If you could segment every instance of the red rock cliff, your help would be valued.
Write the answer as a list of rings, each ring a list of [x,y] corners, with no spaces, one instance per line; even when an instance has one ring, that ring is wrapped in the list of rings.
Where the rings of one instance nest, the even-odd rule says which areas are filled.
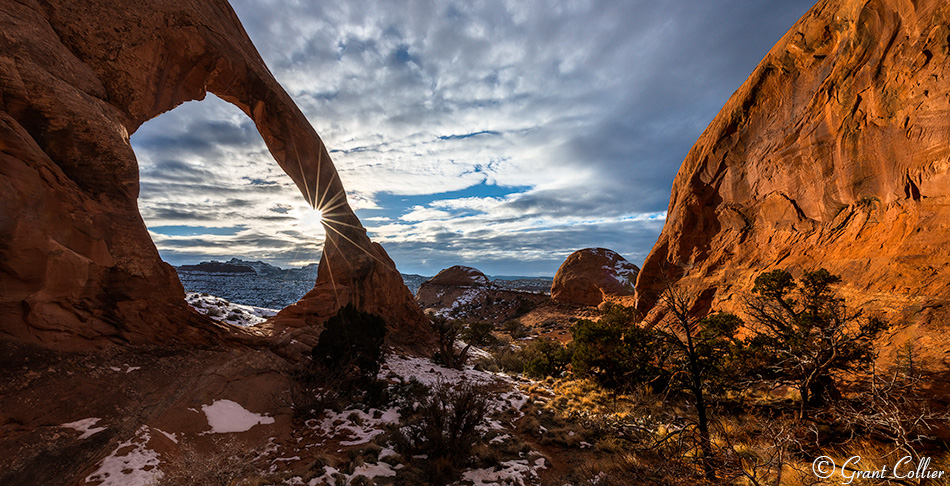
[[[154,342],[166,339],[207,340],[206,322],[185,306],[182,287],[173,269],[161,260],[137,210],[138,167],[128,138],[142,123],[186,101],[202,99],[209,91],[239,107],[255,122],[273,156],[306,197],[331,219],[319,278],[309,304],[297,309],[300,318],[286,325],[316,325],[347,301],[386,316],[407,340],[423,318],[385,252],[366,237],[365,231],[347,204],[343,188],[324,145],[299,109],[266,68],[230,6],[223,0],[134,0],[119,2],[100,0],[26,0],[0,4],[0,194],[0,336],[58,347],[81,347],[89,343],[76,336],[99,342]]]
[[[674,182],[666,224],[637,281],[639,308],[646,311],[654,305],[665,275],[712,298],[699,304],[736,309],[757,274],[771,268],[790,268],[794,272],[823,266],[843,276],[849,301],[886,311],[907,323],[922,325],[935,320],[934,307],[950,299],[950,222],[950,72],[947,65],[950,46],[950,4],[943,0],[821,0],[780,40],[712,122],[688,154]]]

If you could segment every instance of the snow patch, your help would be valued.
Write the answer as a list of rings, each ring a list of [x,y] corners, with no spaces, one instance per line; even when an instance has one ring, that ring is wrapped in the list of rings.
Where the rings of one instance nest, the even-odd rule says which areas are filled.
[[[135,366],[137,367],[133,367],[127,364],[123,365],[127,367],[124,371],[125,373],[129,373],[136,370],[141,369],[141,367]],[[119,367],[114,367],[110,366],[109,369],[116,372],[122,372],[123,370]]]
[[[173,443],[178,444],[177,434],[171,433],[166,432],[160,429],[155,428],[153,429],[157,431],[166,437],[173,442]]]
[[[78,421],[62,424],[59,426],[61,427],[73,429],[83,433],[78,438],[78,440],[83,440],[97,433],[107,429],[107,427],[92,427],[102,419],[98,418],[86,418]]]
[[[532,462],[528,460],[515,460],[503,462],[496,468],[485,468],[469,470],[463,473],[462,480],[473,482],[473,486],[485,486],[501,484],[507,484],[525,486],[527,480],[533,479],[538,477],[537,471],[545,468],[545,459],[541,457]]]
[[[471,366],[467,366],[462,370],[456,370],[436,365],[430,360],[425,358],[392,355],[388,357],[382,365],[378,377],[385,380],[390,372],[396,375],[402,381],[408,381],[414,379],[428,386],[433,386],[440,382],[445,382],[453,385],[463,381],[475,384],[488,384],[505,380],[502,375],[475,370]]]
[[[325,410],[323,418],[308,424],[323,435],[330,438],[344,436],[345,440],[340,442],[340,446],[349,446],[367,443],[384,432],[383,425],[399,423],[400,413],[394,408],[386,410],[371,409],[367,412],[357,409],[350,409],[337,413],[329,409]]]
[[[381,462],[374,464],[364,464],[355,468],[353,474],[348,478],[347,483],[350,478],[355,478],[359,476],[363,476],[370,479],[377,477],[392,477],[396,475],[396,472],[389,463]]]
[[[163,474],[158,468],[160,454],[147,448],[147,444],[151,437],[148,426],[143,426],[138,431],[135,437],[120,444],[111,454],[103,460],[99,468],[85,479],[85,483],[103,486],[143,486],[161,478]]]
[[[350,484],[353,480],[360,476],[370,479],[378,477],[393,477],[397,475],[395,468],[388,463],[380,462],[376,464],[363,464],[355,468],[352,474],[347,475],[343,474],[342,482],[338,483],[336,476],[342,472],[335,468],[328,466],[324,466],[324,474],[309,481],[306,486],[316,486],[320,485],[341,486]],[[303,485],[303,481],[293,477],[290,482],[284,483],[292,486]]]
[[[249,430],[254,426],[260,424],[271,424],[275,422],[274,418],[264,415],[250,412],[234,401],[228,400],[216,400],[210,405],[202,405],[202,410],[206,415],[209,425],[212,429],[209,433],[220,433],[243,432]]]

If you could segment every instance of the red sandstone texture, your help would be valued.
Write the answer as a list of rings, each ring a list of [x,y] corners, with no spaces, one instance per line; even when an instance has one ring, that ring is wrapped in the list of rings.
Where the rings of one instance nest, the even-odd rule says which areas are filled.
[[[741,309],[741,301],[759,272],[784,267],[795,273],[821,267],[843,276],[845,293],[850,303],[887,313],[924,339],[940,339],[929,327],[943,319],[940,308],[950,298],[950,232],[950,78],[947,71],[950,46],[950,4],[943,0],[827,0],[819,2],[780,40],[712,122],[688,154],[674,182],[666,224],[637,281],[638,305],[644,311],[652,309],[667,277],[706,299],[698,305],[718,309]]]
[[[612,250],[601,248],[590,248],[574,251],[559,268],[554,278],[551,290],[551,299],[559,303],[596,306],[602,303],[607,297],[633,295],[635,282],[639,271],[637,267]]]
[[[172,267],[162,262],[137,210],[138,168],[128,137],[144,122],[189,100],[199,100],[209,91],[242,109],[255,123],[273,156],[306,197],[328,217],[326,246],[316,287],[301,302],[277,317],[277,328],[318,325],[348,301],[389,319],[397,341],[415,341],[424,317],[383,249],[370,241],[348,204],[336,171],[321,140],[296,105],[268,71],[230,6],[223,0],[134,0],[123,2],[96,0],[26,0],[0,3],[0,203],[0,337],[63,349],[131,342],[202,341],[209,339],[211,324],[185,306],[182,287]]]

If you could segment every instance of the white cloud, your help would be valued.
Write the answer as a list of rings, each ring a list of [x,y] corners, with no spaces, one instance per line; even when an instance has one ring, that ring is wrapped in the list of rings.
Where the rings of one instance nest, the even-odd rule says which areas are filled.
[[[272,0],[233,0],[233,6],[272,72],[291,94],[327,144],[354,208],[370,211],[364,221],[371,233],[385,244],[400,267],[426,260],[425,272],[432,273],[464,256],[473,264],[544,262],[551,274],[570,245],[608,246],[643,259],[660,229],[656,216],[666,209],[672,177],[695,138],[768,49],[805,10],[810,1],[725,0],[721,2],[667,1],[488,1],[476,3],[456,0],[309,2]],[[259,258],[266,252],[277,262],[300,259],[281,256],[281,241],[294,248],[322,238],[322,229],[293,184],[272,159],[250,121],[239,110],[211,97],[200,103],[190,103],[145,125],[132,139],[142,166],[142,212],[149,225],[247,225],[248,232],[274,237],[270,240],[237,235],[194,238],[189,251]],[[187,248],[187,239],[155,238],[160,249]],[[412,199],[402,203],[380,204],[383,194]],[[442,195],[465,190],[462,198]]]

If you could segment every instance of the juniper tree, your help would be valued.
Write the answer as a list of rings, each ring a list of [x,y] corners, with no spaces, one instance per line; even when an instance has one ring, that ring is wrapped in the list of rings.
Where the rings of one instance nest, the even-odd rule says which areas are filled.
[[[709,397],[718,395],[735,382],[729,376],[734,367],[732,365],[746,343],[736,338],[737,332],[742,325],[741,319],[731,313],[717,313],[702,317],[693,312],[692,306],[697,297],[681,289],[668,284],[659,301],[667,310],[666,317],[656,329],[670,357],[670,368],[672,372],[670,387],[674,390],[684,390],[690,395],[696,410],[700,447],[704,472],[708,481],[716,481],[712,462],[712,447],[709,428]]]
[[[849,310],[833,288],[842,279],[824,269],[805,273],[797,282],[788,271],[778,270],[762,273],[756,278],[753,290],[754,296],[747,301],[747,312],[751,321],[753,334],[747,361],[763,379],[795,387],[801,394],[799,419],[807,419],[809,410],[836,398],[839,394],[835,381],[837,374],[865,370],[873,361],[877,354],[873,346],[875,339],[888,329],[888,324],[878,318],[866,318],[860,310]]]

